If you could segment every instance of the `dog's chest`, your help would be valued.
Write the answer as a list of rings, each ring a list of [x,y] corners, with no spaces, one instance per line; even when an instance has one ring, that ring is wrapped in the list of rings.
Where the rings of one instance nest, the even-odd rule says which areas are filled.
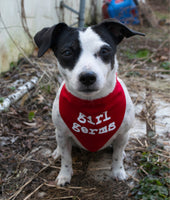
[[[84,148],[92,152],[95,152],[102,148],[112,137],[117,132],[121,125],[123,121],[125,113],[126,107],[126,100],[124,92],[122,87],[119,81],[117,80],[116,86],[113,92],[107,96],[100,99],[89,101],[80,99],[74,96],[67,90],[64,84],[60,94],[59,101],[59,111],[62,118],[65,123],[73,135],[74,139],[79,141]]]

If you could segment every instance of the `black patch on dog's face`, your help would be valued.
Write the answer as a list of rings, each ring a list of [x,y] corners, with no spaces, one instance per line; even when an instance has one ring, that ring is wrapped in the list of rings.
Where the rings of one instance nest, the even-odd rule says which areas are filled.
[[[109,45],[105,45],[102,47],[101,48],[99,52],[99,55],[103,61],[104,62],[107,64],[110,62],[113,69],[114,63],[114,57],[116,53],[116,46],[117,46],[113,38],[109,32],[107,31],[105,27],[99,26],[101,27],[95,26],[94,27],[93,25],[92,30],[99,35],[102,40],[108,44]]]
[[[100,49],[99,53],[98,51],[98,56],[101,58],[103,62],[107,64],[111,62],[113,57],[114,57],[114,52],[112,48],[111,47],[107,45],[103,45]]]
[[[52,49],[60,64],[63,68],[68,68],[66,69],[72,70],[76,64],[77,61],[80,55],[81,51],[80,43],[78,37],[79,33],[78,32],[79,30],[75,28],[72,28],[68,27],[67,29],[62,32],[56,39],[54,34],[53,40],[53,44]]]

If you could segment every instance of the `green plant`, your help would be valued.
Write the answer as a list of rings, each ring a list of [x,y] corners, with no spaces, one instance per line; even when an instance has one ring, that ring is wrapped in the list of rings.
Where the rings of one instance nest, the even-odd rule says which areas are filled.
[[[9,88],[11,91],[15,91],[16,89],[17,88],[13,86]]]
[[[35,112],[34,111],[30,111],[28,114],[28,118],[31,122],[35,116]]]
[[[142,170],[143,169],[148,173],[153,175],[162,176],[166,173],[168,173],[168,169],[169,170],[165,163],[159,161],[159,157],[156,153],[148,152],[144,152],[143,151],[142,156],[139,161],[140,161],[140,165],[142,166]],[[141,169],[140,171],[139,169],[139,173],[142,173]]]
[[[4,101],[4,97],[0,97],[0,103],[3,103]]]
[[[126,56],[130,59],[145,59],[149,57],[150,53],[151,52],[147,49],[140,49],[142,50],[138,50],[137,52],[131,52],[130,50],[126,52]]]
[[[141,74],[139,72],[133,71],[131,71],[127,73],[126,76],[127,77],[132,77],[130,76],[137,77],[141,77]]]
[[[47,84],[48,85],[43,85],[41,88],[44,92],[51,93],[52,87],[51,89],[51,85]]]
[[[136,185],[132,191],[132,195],[133,195],[135,199],[150,200],[168,200],[168,187],[170,183],[170,178],[166,177],[168,176],[169,168],[167,167],[165,162],[160,162],[159,157],[157,154],[149,151],[147,152],[143,152],[139,160],[139,165],[140,165],[138,173],[144,178],[140,180],[137,186]]]
[[[17,62],[11,62],[10,65],[10,70],[12,70],[17,67]]]
[[[168,200],[168,190],[167,183],[165,179],[166,178],[159,178],[150,176],[146,176],[145,178],[140,181],[138,185],[133,189],[133,193],[135,194],[135,199],[150,200]]]
[[[169,61],[164,61],[166,62],[162,62],[160,65],[160,67],[166,70],[170,70],[170,62]]]

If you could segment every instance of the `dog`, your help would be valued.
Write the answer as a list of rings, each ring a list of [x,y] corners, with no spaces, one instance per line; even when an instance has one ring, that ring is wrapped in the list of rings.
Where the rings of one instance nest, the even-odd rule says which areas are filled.
[[[111,165],[113,179],[125,180],[127,177],[123,164],[123,156],[125,147],[128,141],[128,131],[132,126],[134,119],[134,107],[124,82],[117,77],[118,63],[116,55],[116,49],[118,44],[125,38],[137,35],[144,36],[144,34],[130,29],[120,22],[113,19],[107,19],[96,25],[84,29],[69,27],[64,23],[60,23],[51,27],[45,28],[38,32],[34,38],[35,42],[39,49],[38,53],[38,57],[42,57],[48,49],[52,50],[57,59],[57,66],[64,80],[59,89],[53,104],[52,113],[52,119],[56,129],[56,135],[57,147],[52,155],[55,160],[61,155],[61,169],[56,179],[56,184],[60,186],[64,186],[70,182],[73,174],[71,152],[73,142],[82,148],[89,151],[94,152],[101,150],[111,145],[113,146],[112,167]]]

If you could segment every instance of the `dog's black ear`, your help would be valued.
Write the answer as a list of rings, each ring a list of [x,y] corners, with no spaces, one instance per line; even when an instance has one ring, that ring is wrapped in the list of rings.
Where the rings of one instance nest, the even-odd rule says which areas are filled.
[[[52,45],[53,36],[57,37],[57,34],[61,33],[64,29],[68,27],[65,23],[60,23],[51,27],[45,28],[44,28],[40,31],[34,36],[34,40],[39,49],[38,53],[38,57],[39,57],[43,56],[46,51],[53,46]]]
[[[116,43],[117,44],[118,44],[122,41],[124,37],[128,38],[135,35],[145,36],[145,34],[132,30],[122,23],[114,19],[107,19],[105,20],[97,26],[102,26],[107,29],[110,34],[111,34],[114,39]]]

